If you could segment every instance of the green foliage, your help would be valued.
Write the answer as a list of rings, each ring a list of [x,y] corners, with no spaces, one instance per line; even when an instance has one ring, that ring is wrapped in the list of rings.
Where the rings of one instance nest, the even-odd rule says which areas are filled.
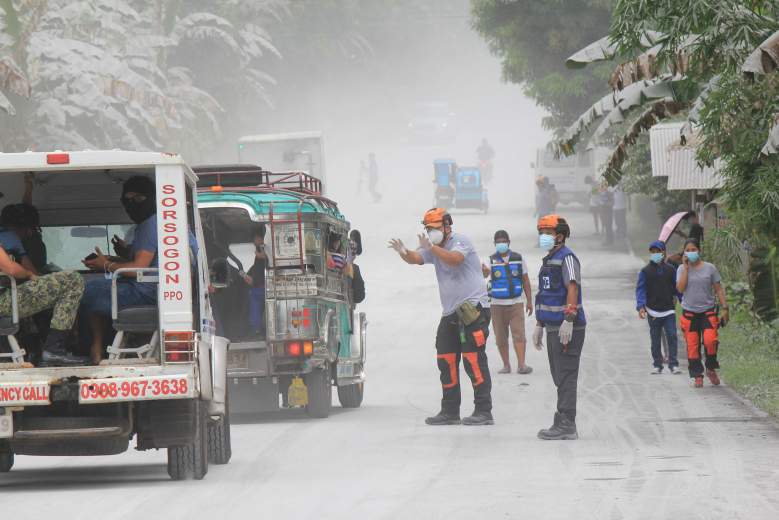
[[[612,1],[603,0],[471,0],[473,27],[487,42],[492,52],[502,60],[503,80],[522,85],[526,94],[533,98],[552,115],[544,122],[548,128],[560,129],[570,124],[586,109],[597,100],[613,66],[604,64],[581,71],[567,69],[564,63],[567,57],[605,34],[608,29]]]
[[[769,321],[776,320],[779,316],[779,257],[776,244],[770,246],[762,245],[758,247],[751,253],[749,275],[754,297],[753,309],[758,316],[764,320]]]
[[[745,275],[747,258],[745,254],[743,241],[739,238],[734,227],[727,227],[719,229],[712,229],[707,232],[704,246],[709,258],[716,259],[717,265],[724,279],[738,284],[739,291],[745,287],[749,292],[749,287],[746,283],[746,279]]]
[[[718,71],[738,71],[746,55],[779,27],[779,4],[774,0],[701,0],[697,1],[681,0],[618,0],[614,9],[610,33],[612,40],[617,43],[618,53],[625,55],[634,55],[642,53],[641,38],[648,29],[663,33],[663,37],[658,43],[662,46],[657,53],[658,64],[669,65],[677,62],[679,53],[683,52],[690,61],[688,70],[691,75],[707,77]]]
[[[710,165],[717,158],[724,160],[721,172],[726,182],[724,193],[728,206],[734,210],[744,212],[747,219],[754,223],[759,222],[760,226],[752,226],[752,239],[767,239],[773,242],[779,241],[779,155],[761,156],[760,152],[775,116],[779,111],[779,73],[774,73],[753,83],[739,75],[723,75],[719,88],[711,93],[701,112],[702,143],[699,149],[699,159]]]

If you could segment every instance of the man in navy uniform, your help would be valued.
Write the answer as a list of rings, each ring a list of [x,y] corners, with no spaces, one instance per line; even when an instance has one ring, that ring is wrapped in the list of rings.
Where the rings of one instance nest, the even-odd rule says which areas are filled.
[[[543,347],[543,334],[546,329],[548,355],[552,377],[557,390],[557,408],[552,427],[538,431],[538,438],[545,440],[571,440],[579,438],[575,422],[576,414],[577,386],[581,353],[585,337],[586,321],[582,303],[580,262],[577,257],[566,245],[566,239],[570,237],[570,228],[565,219],[557,215],[547,215],[540,218],[537,225],[540,249],[549,253],[544,257],[539,276],[539,289],[536,299],[536,326],[533,336],[534,345],[538,348]]]

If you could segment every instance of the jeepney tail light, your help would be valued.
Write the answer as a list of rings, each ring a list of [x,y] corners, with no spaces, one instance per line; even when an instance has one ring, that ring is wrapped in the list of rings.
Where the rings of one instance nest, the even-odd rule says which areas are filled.
[[[292,357],[311,356],[313,353],[313,341],[307,341],[299,342],[286,343],[286,355]]]
[[[294,357],[299,357],[302,352],[302,343],[298,342],[287,343],[287,355]]]
[[[51,153],[46,155],[47,164],[52,165],[69,164],[70,161],[68,153]]]
[[[194,361],[195,345],[195,335],[194,331],[166,331],[164,335],[164,358],[166,363],[188,363]]]

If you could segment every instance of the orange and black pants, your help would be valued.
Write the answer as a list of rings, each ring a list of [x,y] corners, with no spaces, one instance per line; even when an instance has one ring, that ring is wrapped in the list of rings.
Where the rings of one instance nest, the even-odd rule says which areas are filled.
[[[464,361],[464,368],[473,385],[475,412],[491,412],[492,407],[491,394],[491,382],[486,351],[486,340],[489,333],[490,310],[485,308],[480,308],[482,316],[477,325],[466,329],[462,328],[457,314],[442,317],[438,327],[436,338],[437,363],[439,368],[443,395],[440,409],[446,415],[459,417],[461,400],[459,369],[461,357]]]
[[[717,358],[717,354],[719,343],[718,337],[719,319],[716,310],[712,309],[701,313],[695,313],[684,309],[680,322],[686,340],[687,348],[689,373],[691,378],[702,376],[704,371],[704,366],[701,359],[701,345],[705,349],[705,369],[719,369],[719,364]]]

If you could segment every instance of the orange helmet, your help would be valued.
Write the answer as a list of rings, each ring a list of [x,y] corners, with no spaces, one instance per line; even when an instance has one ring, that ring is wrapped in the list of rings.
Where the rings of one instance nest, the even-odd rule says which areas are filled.
[[[570,227],[566,220],[558,215],[554,214],[539,217],[537,225],[537,231],[545,228],[550,229],[554,229],[556,234],[563,234],[565,238],[570,237]]]
[[[440,228],[446,225],[452,225],[452,219],[451,217],[444,208],[433,208],[425,212],[422,223],[425,227]]]

